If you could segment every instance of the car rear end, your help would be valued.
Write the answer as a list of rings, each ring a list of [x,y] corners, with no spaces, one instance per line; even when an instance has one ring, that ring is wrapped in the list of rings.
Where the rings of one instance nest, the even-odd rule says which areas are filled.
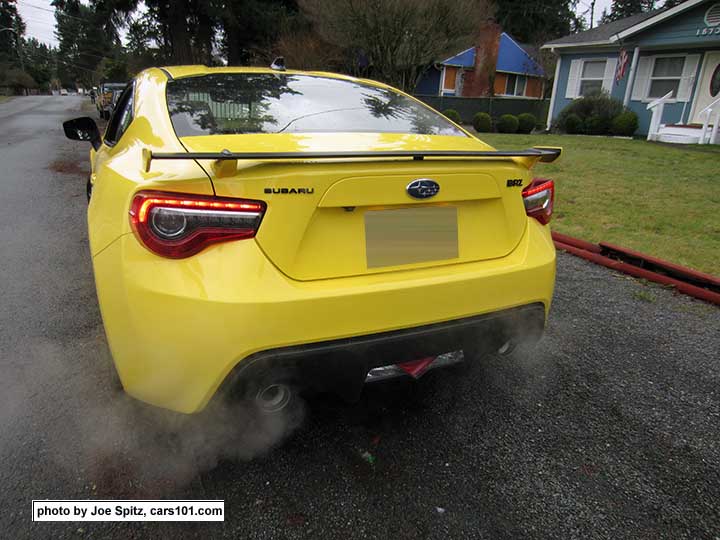
[[[153,404],[188,413],[198,411],[222,388],[223,395],[252,380],[273,384],[272,372],[308,388],[356,397],[373,369],[427,358],[458,349],[496,349],[510,342],[539,339],[549,309],[554,283],[555,253],[547,224],[552,213],[553,182],[533,179],[534,157],[438,157],[431,154],[493,150],[412,99],[381,86],[324,76],[263,74],[218,74],[216,79],[181,78],[168,82],[168,106],[176,134],[188,152],[202,156],[223,151],[230,156],[249,151],[278,153],[385,152],[428,152],[423,159],[380,157],[321,159],[199,159],[212,182],[214,197],[138,188],[128,208],[133,229],[95,258],[100,300],[111,349],[126,391]],[[152,160],[146,166],[161,169],[164,162]]]

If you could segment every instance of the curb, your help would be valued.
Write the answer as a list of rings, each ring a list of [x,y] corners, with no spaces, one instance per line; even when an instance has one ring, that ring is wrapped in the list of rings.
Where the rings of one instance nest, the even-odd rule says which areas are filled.
[[[595,244],[558,233],[553,232],[552,236],[557,249],[562,250],[589,261],[623,273],[665,285],[673,286],[680,292],[720,306],[720,278],[628,249],[605,243]]]

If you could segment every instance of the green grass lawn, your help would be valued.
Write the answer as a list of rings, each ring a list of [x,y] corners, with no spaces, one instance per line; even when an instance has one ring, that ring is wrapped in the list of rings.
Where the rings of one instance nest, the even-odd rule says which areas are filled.
[[[2,103],[11,99],[12,99],[13,96],[10,96],[0,95],[0,103]]]
[[[720,276],[720,146],[668,145],[641,141],[589,136],[478,134],[479,138],[499,149],[520,149],[538,145],[563,147],[563,155],[557,163],[535,165],[536,176],[556,179],[556,205],[552,225],[556,231],[594,242],[603,241],[614,243]]]

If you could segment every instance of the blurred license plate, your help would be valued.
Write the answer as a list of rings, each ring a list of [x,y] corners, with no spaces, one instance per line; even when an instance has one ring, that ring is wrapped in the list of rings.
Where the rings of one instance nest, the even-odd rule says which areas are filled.
[[[366,256],[368,268],[409,264],[422,262],[458,258],[457,208],[444,206],[374,211],[366,211],[365,217]]]

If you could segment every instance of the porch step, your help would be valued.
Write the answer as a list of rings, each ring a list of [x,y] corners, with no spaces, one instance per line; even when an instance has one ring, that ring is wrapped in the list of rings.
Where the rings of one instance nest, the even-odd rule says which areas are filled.
[[[678,144],[696,144],[700,143],[702,132],[702,126],[694,125],[672,125],[674,124],[664,125],[661,124],[656,135],[655,134],[654,140],[662,142]],[[709,142],[712,131],[712,126],[710,126],[706,136],[706,142]]]
[[[680,134],[678,135],[700,136],[702,132],[702,126],[688,125],[666,124],[668,125],[661,124],[658,131],[659,133]],[[711,130],[712,126],[708,129]]]
[[[662,132],[657,135],[656,140],[660,142],[679,144],[699,144],[700,140],[700,136],[698,134],[697,136],[681,134],[669,133],[662,133]]]

